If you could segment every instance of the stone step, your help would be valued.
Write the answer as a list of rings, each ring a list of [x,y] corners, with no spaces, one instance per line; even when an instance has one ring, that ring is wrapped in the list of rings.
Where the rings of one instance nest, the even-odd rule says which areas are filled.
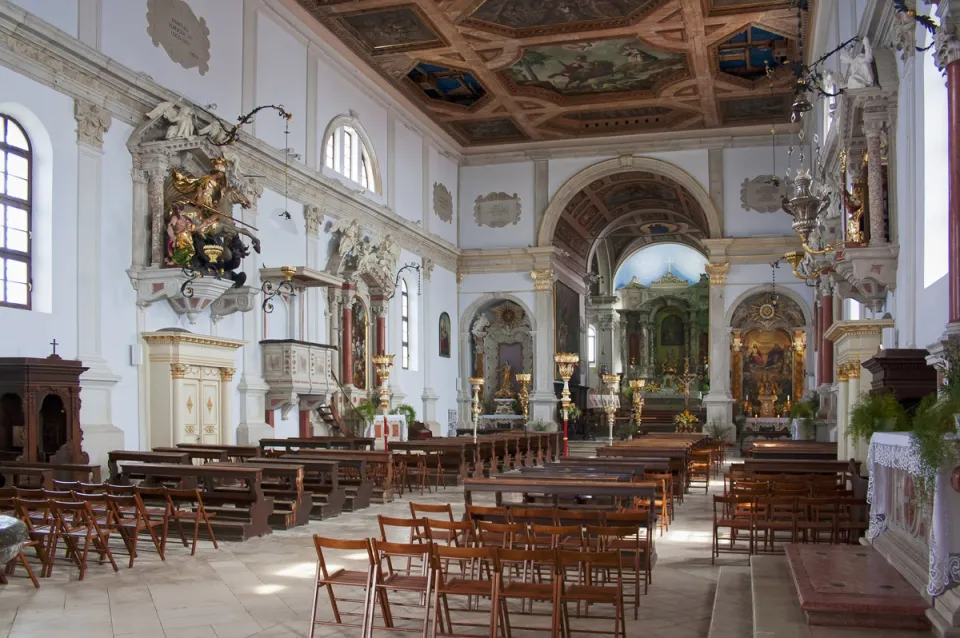
[[[569,456],[577,458],[586,458],[595,456],[597,447],[606,445],[606,441],[568,441],[568,448]]]
[[[786,556],[779,555],[752,556],[750,561],[754,635],[766,638],[929,638],[932,634],[928,631],[911,631],[892,629],[870,629],[809,625],[800,604],[795,584]]]
[[[750,567],[726,566],[720,569],[715,596],[708,638],[753,638],[751,580]]]

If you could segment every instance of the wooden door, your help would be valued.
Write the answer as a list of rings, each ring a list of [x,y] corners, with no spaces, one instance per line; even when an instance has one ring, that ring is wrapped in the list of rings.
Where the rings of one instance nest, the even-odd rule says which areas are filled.
[[[220,444],[220,380],[203,379],[201,387],[202,391],[201,431],[200,442],[208,444]]]
[[[200,443],[200,434],[201,413],[200,380],[186,378],[180,381],[182,389],[181,395],[182,403],[178,408],[181,418],[177,421],[182,425],[175,427],[174,444],[183,443]]]

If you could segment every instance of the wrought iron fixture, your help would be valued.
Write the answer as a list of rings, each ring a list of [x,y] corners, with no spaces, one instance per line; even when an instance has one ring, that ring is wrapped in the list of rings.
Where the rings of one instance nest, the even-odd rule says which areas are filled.
[[[417,273],[417,280],[418,288],[417,290],[418,296],[421,292],[421,272],[422,268],[421,265],[414,262],[410,262],[401,267],[396,274],[395,281],[391,291],[390,295],[386,297],[386,300],[391,300],[396,294],[396,290],[401,278],[402,272],[406,270],[415,270]]]
[[[262,304],[262,308],[265,313],[272,313],[274,309],[273,298],[279,295],[291,297],[296,295],[296,289],[292,282],[292,278],[296,272],[296,268],[289,266],[283,266],[280,269],[285,279],[277,284],[270,281],[264,281],[261,287],[264,297]]]

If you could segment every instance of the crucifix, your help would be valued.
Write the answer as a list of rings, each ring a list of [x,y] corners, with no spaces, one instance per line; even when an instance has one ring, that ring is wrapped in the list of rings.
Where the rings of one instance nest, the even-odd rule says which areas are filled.
[[[53,350],[52,354],[56,356],[56,351],[57,345],[59,345],[55,338],[54,338],[52,342],[49,344],[51,345]]]
[[[667,271],[668,273],[672,273],[672,265],[674,261],[672,257],[668,257],[666,260],[667,266]]]

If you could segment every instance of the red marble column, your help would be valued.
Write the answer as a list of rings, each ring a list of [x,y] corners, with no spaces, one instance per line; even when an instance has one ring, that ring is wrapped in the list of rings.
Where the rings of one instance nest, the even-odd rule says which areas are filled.
[[[823,336],[822,339],[822,359],[823,365],[821,383],[832,384],[834,379],[834,343]],[[833,294],[829,295],[823,295],[823,299],[821,328],[821,334],[824,335],[832,325],[833,321]]]
[[[960,323],[960,61],[954,61],[946,66],[948,101],[949,192],[948,208],[949,214],[949,250],[948,257],[949,277],[949,323]]]
[[[386,342],[386,323],[384,314],[382,312],[376,315],[376,352],[379,356],[385,354]]]
[[[310,410],[299,410],[299,435],[303,438],[308,438],[313,435],[310,420]]]
[[[267,409],[265,412],[265,423],[271,427],[274,427],[274,420],[275,410]]]
[[[352,298],[344,302],[343,306],[342,327],[342,374],[341,385],[352,385],[353,381],[353,360],[352,343],[353,339],[352,328]]]

